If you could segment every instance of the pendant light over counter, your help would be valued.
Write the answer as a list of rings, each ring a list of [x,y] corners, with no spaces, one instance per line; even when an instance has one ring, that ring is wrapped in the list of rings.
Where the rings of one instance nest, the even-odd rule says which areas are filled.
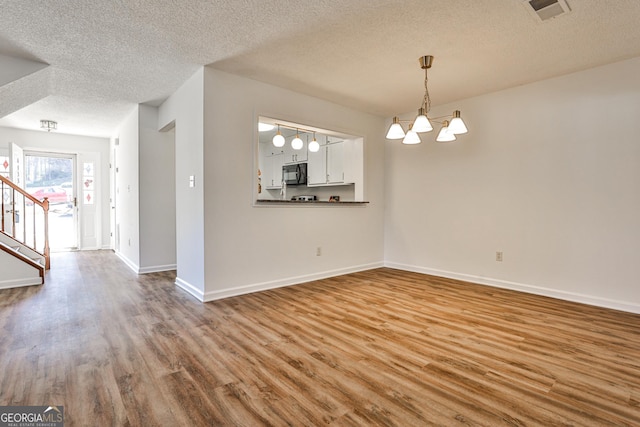
[[[282,136],[280,129],[280,125],[278,125],[278,129],[277,134],[273,137],[272,142],[274,146],[280,148],[284,146],[285,144],[285,140],[284,136]]]
[[[418,144],[422,142],[418,134],[429,132],[433,130],[432,122],[441,124],[441,128],[436,138],[436,142],[448,142],[456,140],[456,135],[464,134],[468,132],[467,128],[461,117],[460,110],[455,110],[452,115],[431,118],[428,116],[431,106],[431,101],[428,86],[428,71],[431,67],[433,62],[433,56],[424,56],[419,59],[420,67],[425,70],[425,77],[424,82],[425,92],[422,103],[414,120],[400,120],[398,116],[393,117],[392,123],[389,128],[386,137],[388,139],[402,139],[403,144]],[[402,123],[408,123],[407,131],[404,130]]]
[[[292,140],[291,145],[294,150],[299,150],[303,148],[304,144],[304,143],[300,137],[299,135],[299,131],[300,130],[296,129],[296,135],[294,139]]]
[[[320,144],[318,142],[316,138],[315,131],[313,135],[313,139],[308,145],[308,150],[311,152],[318,152],[320,148]]]
[[[309,130],[299,127],[294,127],[286,124],[278,123],[272,125],[267,123],[259,122],[258,127],[259,132],[263,132],[270,131],[277,127],[277,133],[273,136],[272,141],[273,146],[277,148],[281,148],[285,146],[286,140],[282,133],[281,128],[295,130],[295,136],[291,141],[291,148],[294,150],[301,150],[304,146],[304,142],[300,135],[301,131],[307,135],[307,149],[311,152],[318,152],[320,148],[320,145],[316,138],[316,130]],[[309,142],[309,134],[313,133],[313,138]]]

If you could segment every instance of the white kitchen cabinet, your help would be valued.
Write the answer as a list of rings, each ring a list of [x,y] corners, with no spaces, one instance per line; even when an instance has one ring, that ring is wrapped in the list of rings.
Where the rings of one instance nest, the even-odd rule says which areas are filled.
[[[327,157],[326,148],[326,137],[323,135],[317,135],[316,139],[320,145],[319,151],[315,152],[308,151],[308,156],[307,185],[311,186],[314,185],[321,185],[326,184],[327,177],[326,166]]]
[[[327,184],[336,184],[345,182],[345,175],[344,142],[338,142],[336,143],[328,144],[326,147],[327,152],[326,157]]]
[[[303,142],[303,147],[299,150],[294,150],[291,145],[291,141],[292,141],[294,137],[288,138],[283,148],[284,150],[284,160],[285,164],[289,164],[296,163],[306,162],[308,158],[308,151],[307,149],[308,145],[305,134],[299,136]]]
[[[263,157],[262,184],[266,189],[282,189],[282,168],[284,164],[284,153],[275,153],[277,154],[268,155]]]
[[[322,141],[318,140],[321,145],[319,151],[315,153],[309,152],[308,159],[308,186],[323,186],[353,184],[353,173],[350,173],[352,166],[348,155],[349,151],[348,145],[351,141],[331,141],[331,136]]]

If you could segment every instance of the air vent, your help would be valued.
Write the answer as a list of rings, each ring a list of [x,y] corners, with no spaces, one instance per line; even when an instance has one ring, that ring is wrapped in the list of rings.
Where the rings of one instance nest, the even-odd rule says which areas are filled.
[[[546,21],[565,14],[571,11],[571,10],[566,0],[525,0],[523,3],[525,7],[537,20]]]

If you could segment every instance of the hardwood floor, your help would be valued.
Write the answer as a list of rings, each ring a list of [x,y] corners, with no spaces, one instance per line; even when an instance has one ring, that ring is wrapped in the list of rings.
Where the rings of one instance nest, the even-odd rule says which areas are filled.
[[[640,426],[640,316],[530,295],[390,269],[381,269],[202,304],[173,285],[174,273],[161,273],[135,276],[110,252],[55,253],[45,286],[0,291],[0,405],[64,405],[66,425],[107,426],[212,426],[320,426],[386,425],[391,426]]]

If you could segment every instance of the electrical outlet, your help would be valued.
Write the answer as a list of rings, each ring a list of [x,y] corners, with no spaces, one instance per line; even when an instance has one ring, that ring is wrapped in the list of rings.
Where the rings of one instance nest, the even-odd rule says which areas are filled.
[[[496,254],[496,261],[501,262],[503,261],[503,252],[501,251],[497,251]]]
[[[321,256],[322,254],[322,249],[319,245],[316,249],[316,256]]]

